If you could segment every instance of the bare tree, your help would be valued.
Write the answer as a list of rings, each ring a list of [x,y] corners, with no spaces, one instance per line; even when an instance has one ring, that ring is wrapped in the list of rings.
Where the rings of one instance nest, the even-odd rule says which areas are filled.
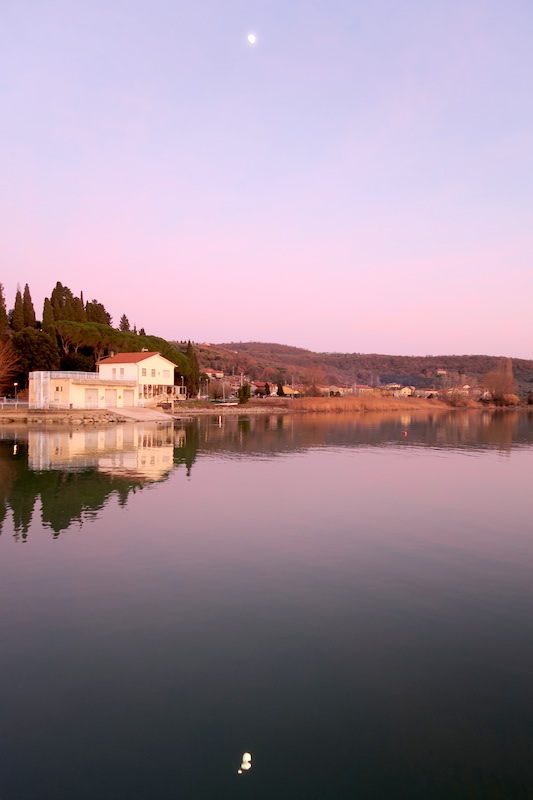
[[[508,358],[501,358],[498,365],[497,369],[487,373],[483,381],[483,385],[491,394],[493,399],[498,400],[504,400],[507,396],[512,395],[516,392],[516,383],[513,376],[512,359]]]
[[[9,340],[0,341],[0,390],[5,389],[10,383],[13,377],[17,374],[18,364],[18,358]]]

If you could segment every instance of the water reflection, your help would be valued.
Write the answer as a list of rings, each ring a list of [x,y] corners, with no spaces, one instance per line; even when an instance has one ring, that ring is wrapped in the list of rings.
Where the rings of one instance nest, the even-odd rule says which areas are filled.
[[[184,429],[171,426],[133,425],[98,429],[78,430],[60,429],[51,431],[41,430],[3,429],[0,441],[0,533],[7,513],[11,511],[15,538],[26,541],[35,509],[39,504],[43,525],[53,531],[55,536],[76,522],[81,524],[102,509],[112,496],[116,496],[120,505],[125,505],[129,494],[166,479],[170,471],[180,460],[187,464]],[[174,459],[174,451],[176,447],[184,452],[181,458]]]
[[[533,611],[530,471],[533,451],[533,419],[529,414],[415,415],[208,418],[165,428],[141,425],[85,431],[0,429],[0,510],[6,518],[0,544],[2,673],[0,733],[3,746],[0,797],[32,800],[201,797],[233,800],[243,784],[254,799],[363,797],[367,800],[462,800],[531,797],[533,722]]]
[[[110,428],[69,431],[62,430],[50,432],[45,430],[29,430],[28,439],[28,466],[30,470],[37,471],[59,470],[78,471],[92,468],[107,474],[124,476],[142,482],[152,482],[164,479],[172,466],[174,443],[184,436],[184,431],[176,431],[170,426],[161,427],[141,426],[114,426]]]
[[[490,411],[476,412],[455,410],[430,414],[410,413],[318,414],[275,416],[243,416],[237,420],[230,418],[212,421],[199,420],[195,423],[201,428],[201,450],[242,456],[273,455],[319,447],[415,447],[470,450],[474,451],[495,450],[501,454],[511,454],[511,449],[533,445],[533,413],[525,411]]]
[[[273,458],[316,448],[431,448],[469,451],[476,455],[491,450],[509,458],[513,449],[533,446],[533,413],[524,411],[455,411],[447,413],[419,414],[393,413],[342,415],[278,415],[201,418],[173,425],[136,424],[96,429],[58,429],[54,430],[11,428],[0,429],[0,533],[7,514],[11,512],[15,539],[26,541],[36,508],[44,526],[52,530],[55,536],[73,525],[94,517],[114,495],[124,507],[130,494],[166,480],[173,469],[184,467],[183,475],[191,478],[194,464],[199,457],[248,458]]]

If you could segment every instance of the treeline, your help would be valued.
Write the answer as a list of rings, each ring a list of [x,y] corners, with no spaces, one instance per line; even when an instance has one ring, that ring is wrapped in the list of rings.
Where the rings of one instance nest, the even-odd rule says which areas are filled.
[[[240,342],[213,345],[201,348],[200,355],[202,366],[238,372],[243,371],[253,379],[275,381],[293,377],[295,382],[339,383],[349,385],[354,382],[376,386],[393,382],[425,388],[444,388],[452,382],[475,385],[481,383],[487,373],[498,369],[500,358],[495,356],[479,355],[408,356],[354,353],[318,353],[303,349],[274,343]],[[513,373],[521,394],[526,395],[533,390],[533,360],[513,359]]]
[[[0,388],[17,381],[20,389],[26,387],[29,371],[70,370],[95,371],[97,361],[112,353],[148,351],[156,351],[175,364],[176,384],[183,377],[190,393],[196,392],[199,372],[194,348],[189,343],[185,352],[178,346],[156,336],[146,334],[144,328],[131,327],[126,314],[122,315],[118,328],[112,327],[112,318],[103,304],[96,299],[85,301],[82,293],[77,297],[68,287],[57,282],[49,297],[44,300],[41,319],[37,318],[28,284],[21,290],[17,289],[13,308],[8,312],[2,284],[0,284]]]

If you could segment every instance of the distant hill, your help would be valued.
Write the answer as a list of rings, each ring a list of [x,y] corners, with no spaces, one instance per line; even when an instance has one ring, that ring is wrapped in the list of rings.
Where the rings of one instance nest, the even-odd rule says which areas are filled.
[[[294,378],[294,382],[339,383],[349,385],[355,382],[377,386],[393,382],[421,387],[434,387],[439,388],[465,383],[473,385],[480,383],[487,372],[495,369],[499,361],[498,357],[482,355],[402,356],[354,353],[318,353],[300,348],[274,343],[248,342],[196,345],[201,368],[219,368],[230,374],[243,372],[253,380],[284,381]],[[521,395],[533,390],[533,360],[513,359],[513,370]]]

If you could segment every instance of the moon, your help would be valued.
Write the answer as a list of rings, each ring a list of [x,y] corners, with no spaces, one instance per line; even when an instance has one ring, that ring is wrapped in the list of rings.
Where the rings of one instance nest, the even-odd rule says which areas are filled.
[[[256,41],[257,38],[255,34],[251,33],[247,35],[247,40],[250,45],[255,45]]]

